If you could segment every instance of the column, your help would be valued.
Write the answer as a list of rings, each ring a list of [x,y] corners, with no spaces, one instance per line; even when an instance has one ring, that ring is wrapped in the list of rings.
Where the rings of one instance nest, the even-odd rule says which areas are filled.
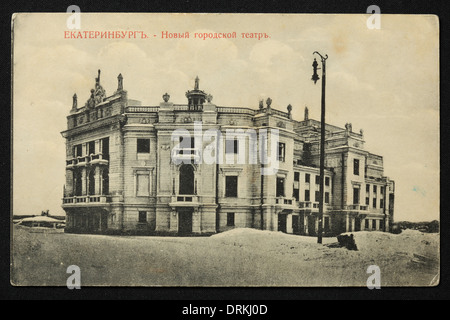
[[[95,195],[100,195],[101,193],[101,181],[102,171],[100,167],[100,166],[97,165],[95,169]]]
[[[172,210],[170,213],[170,229],[169,227],[170,232],[178,233],[178,211],[177,213],[176,209],[172,209]]]
[[[305,235],[309,235],[308,224],[308,217],[306,213],[304,215],[304,229]]]
[[[351,231],[355,231],[355,219],[356,221],[355,217],[352,217],[351,220]]]
[[[201,213],[199,210],[199,208],[194,208],[192,215],[193,215],[192,220],[192,232],[197,233],[201,233]]]
[[[349,232],[349,226],[350,228],[349,221],[349,215],[350,214],[346,213],[346,227],[345,232]]]
[[[287,216],[286,223],[287,224],[286,227],[286,232],[290,234],[292,234],[293,233],[292,224],[293,215],[292,214],[288,214]]]
[[[318,234],[319,225],[319,221],[318,216],[313,218],[315,219],[315,233]]]
[[[87,173],[86,168],[82,168],[81,173],[81,175],[82,191],[81,195],[87,195],[87,182],[88,184]]]

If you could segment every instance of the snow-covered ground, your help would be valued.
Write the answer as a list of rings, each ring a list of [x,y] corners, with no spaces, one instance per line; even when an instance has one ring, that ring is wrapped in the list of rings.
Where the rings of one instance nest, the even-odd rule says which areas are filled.
[[[42,285],[65,286],[68,275],[66,271],[69,264],[81,267],[81,286],[270,286],[366,286],[368,276],[367,269],[370,265],[380,266],[382,286],[420,286],[437,285],[439,280],[439,235],[407,230],[398,235],[380,232],[353,232],[358,251],[328,246],[337,242],[336,238],[323,238],[323,244],[317,244],[317,238],[244,228],[240,228],[208,237],[151,237],[66,234],[61,232],[33,232],[28,228],[15,226],[13,234],[13,265],[12,282],[17,285]]]

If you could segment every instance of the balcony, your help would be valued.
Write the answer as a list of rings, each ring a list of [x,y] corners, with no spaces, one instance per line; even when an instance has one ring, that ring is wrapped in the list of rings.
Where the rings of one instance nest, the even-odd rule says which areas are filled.
[[[169,205],[173,207],[198,207],[199,205],[198,196],[196,195],[175,195],[171,197],[171,202]]]
[[[299,204],[299,208],[304,209],[319,209],[319,204],[318,202],[304,201],[300,201]]]
[[[97,154],[92,154],[84,156],[78,156],[71,159],[66,160],[66,169],[71,169],[76,167],[80,167],[82,166],[99,164],[100,165],[108,165],[109,163],[108,158],[109,160],[108,155],[104,157],[102,153],[95,153]]]
[[[291,204],[295,203],[295,198],[288,198],[282,197],[278,197],[274,199],[276,204],[287,205],[293,205]]]
[[[111,202],[111,196],[103,195],[87,195],[85,196],[80,196],[64,197],[63,200],[63,207],[80,206],[100,205],[102,205]]]
[[[345,206],[346,211],[347,210],[354,211],[366,211],[368,210],[368,206],[367,205],[354,204]]]
[[[198,148],[173,148],[171,155],[172,159],[173,160],[181,162],[184,160],[188,160],[189,161],[193,160],[197,162],[200,160],[200,152]]]

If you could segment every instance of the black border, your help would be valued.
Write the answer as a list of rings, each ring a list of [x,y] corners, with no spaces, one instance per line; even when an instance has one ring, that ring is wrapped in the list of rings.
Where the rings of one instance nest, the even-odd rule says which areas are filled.
[[[62,3],[54,0],[48,1],[22,1],[0,1],[2,27],[1,34],[3,62],[0,67],[1,77],[4,81],[1,93],[3,114],[1,129],[1,159],[0,164],[2,171],[1,205],[5,209],[0,215],[0,245],[2,256],[0,267],[0,299],[10,300],[159,300],[151,304],[151,308],[167,311],[166,315],[170,314],[179,315],[182,306],[188,305],[190,301],[198,305],[208,305],[206,301],[202,304],[199,300],[218,300],[210,305],[225,304],[224,300],[234,300],[234,304],[249,304],[250,300],[269,305],[273,305],[276,300],[445,300],[450,299],[449,281],[448,222],[448,203],[441,199],[441,277],[439,286],[431,288],[383,288],[379,290],[369,290],[365,288],[189,288],[182,287],[172,288],[99,288],[85,287],[80,290],[70,290],[58,287],[12,287],[9,278],[10,208],[11,150],[11,108],[7,106],[11,96],[10,80],[11,76],[11,15],[15,12],[65,12],[67,7],[72,4],[78,5],[83,12],[206,12],[241,13],[364,13],[368,6],[374,4],[379,5],[382,14],[433,14],[440,17],[440,61],[441,93],[440,150],[445,153],[441,160],[441,193],[446,194],[448,168],[445,154],[448,128],[446,107],[448,100],[448,64],[443,64],[443,58],[448,56],[448,40],[446,30],[450,29],[448,25],[446,1],[339,1],[300,0],[292,1],[267,0],[263,2],[228,1],[204,2],[186,0],[182,1],[140,1],[132,3],[128,1],[81,1]],[[295,311],[298,305],[283,301],[279,306]],[[350,315],[352,310],[348,310],[342,314]]]

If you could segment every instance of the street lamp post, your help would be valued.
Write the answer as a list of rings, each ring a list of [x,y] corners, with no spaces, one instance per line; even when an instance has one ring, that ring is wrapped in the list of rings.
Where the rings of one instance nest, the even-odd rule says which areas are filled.
[[[318,231],[318,243],[322,244],[323,222],[323,217],[324,195],[324,168],[325,146],[325,92],[326,70],[326,61],[329,55],[322,56],[319,52],[315,51],[312,55],[316,54],[320,57],[322,65],[322,83],[321,106],[321,131],[320,154],[320,181],[319,190],[320,194],[319,199]],[[315,58],[312,66],[314,72],[312,78],[315,84],[320,79],[317,73],[317,69],[318,64]]]

